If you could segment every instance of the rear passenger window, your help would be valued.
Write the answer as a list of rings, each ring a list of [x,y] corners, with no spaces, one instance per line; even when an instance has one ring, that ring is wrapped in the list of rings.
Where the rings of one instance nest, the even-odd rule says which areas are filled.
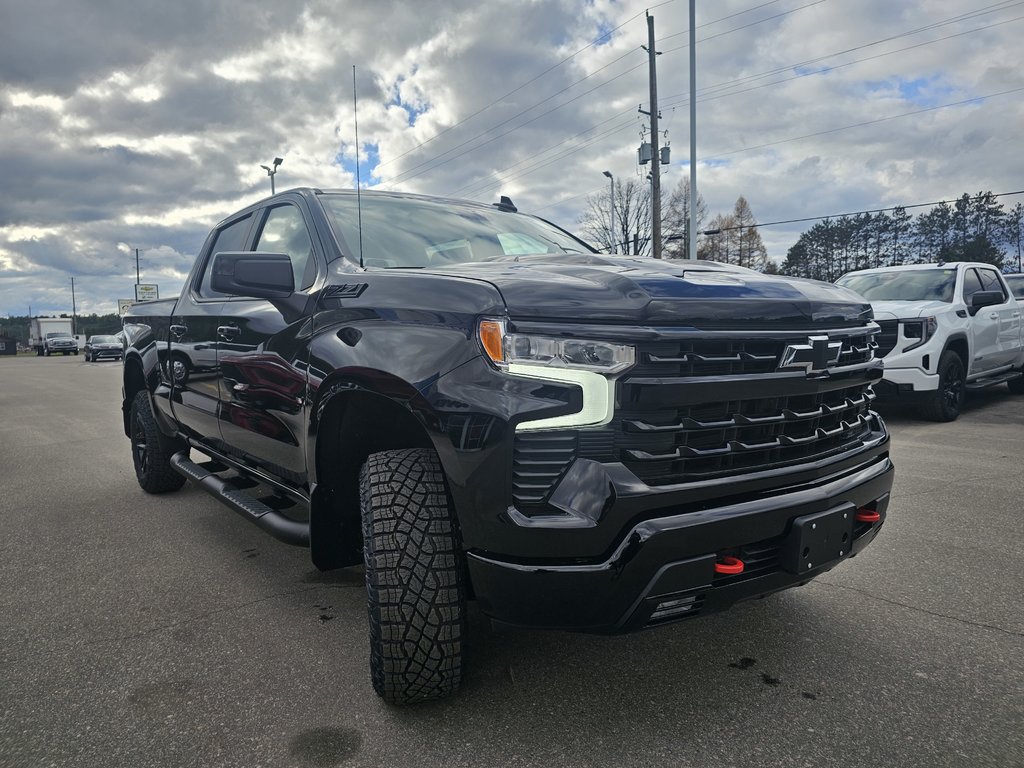
[[[205,298],[212,298],[225,297],[226,295],[212,289],[211,284],[214,256],[220,252],[243,251],[252,220],[252,215],[250,214],[227,225],[218,231],[210,249],[204,268],[200,283],[199,295]]]

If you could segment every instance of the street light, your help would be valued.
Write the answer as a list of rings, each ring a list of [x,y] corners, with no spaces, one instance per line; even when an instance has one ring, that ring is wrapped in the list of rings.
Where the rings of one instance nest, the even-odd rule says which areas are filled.
[[[278,167],[283,161],[283,159],[279,157],[275,157],[273,161],[273,168],[266,165],[261,165],[261,168],[266,170],[271,181],[272,191],[272,195],[275,194],[275,184],[274,177],[276,174]]]
[[[605,170],[602,174],[610,179],[610,195],[611,207],[610,230],[611,252],[613,255],[617,254],[617,246],[615,232],[615,191],[613,174],[609,171]]]

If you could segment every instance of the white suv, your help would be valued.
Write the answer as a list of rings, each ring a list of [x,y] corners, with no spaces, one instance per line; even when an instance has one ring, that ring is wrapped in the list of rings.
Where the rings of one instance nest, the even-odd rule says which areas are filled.
[[[885,360],[884,380],[875,389],[883,399],[916,397],[926,418],[949,422],[959,415],[966,391],[1006,382],[1014,393],[1024,392],[1024,338],[1022,334],[1022,305],[1016,300],[997,269],[990,264],[963,262],[880,268],[847,273],[836,282],[863,295],[872,305],[876,321],[882,330],[876,339],[879,346],[876,354]]]

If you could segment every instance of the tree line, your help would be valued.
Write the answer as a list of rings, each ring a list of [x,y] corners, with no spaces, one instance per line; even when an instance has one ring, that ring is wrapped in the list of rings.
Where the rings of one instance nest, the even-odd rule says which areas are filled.
[[[612,219],[611,189],[587,197],[587,208],[578,220],[583,236],[603,251],[648,256],[653,252],[651,190],[650,184],[633,179],[626,181],[615,179],[614,223]],[[773,271],[750,205],[741,195],[731,212],[710,218],[703,198],[698,191],[696,204],[697,232],[697,257],[764,271]],[[684,259],[688,257],[689,240],[690,192],[688,179],[681,179],[676,188],[662,197],[662,252],[665,259]]]
[[[1020,202],[1007,211],[990,190],[973,196],[965,193],[951,204],[942,201],[926,212],[914,217],[901,207],[886,211],[824,219],[802,234],[790,249],[780,270],[783,274],[832,282],[848,271],[908,264],[957,261],[978,261],[992,264],[1005,271],[1021,271],[1021,258],[1024,247],[1024,206]]]

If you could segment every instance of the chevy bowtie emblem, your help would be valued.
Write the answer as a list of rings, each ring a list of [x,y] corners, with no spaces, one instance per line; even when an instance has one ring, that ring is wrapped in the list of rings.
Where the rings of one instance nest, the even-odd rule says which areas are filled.
[[[829,336],[809,336],[807,344],[790,344],[785,348],[779,366],[779,370],[802,368],[808,374],[824,372],[827,368],[835,366],[838,362],[842,346],[842,341],[830,341]]]

